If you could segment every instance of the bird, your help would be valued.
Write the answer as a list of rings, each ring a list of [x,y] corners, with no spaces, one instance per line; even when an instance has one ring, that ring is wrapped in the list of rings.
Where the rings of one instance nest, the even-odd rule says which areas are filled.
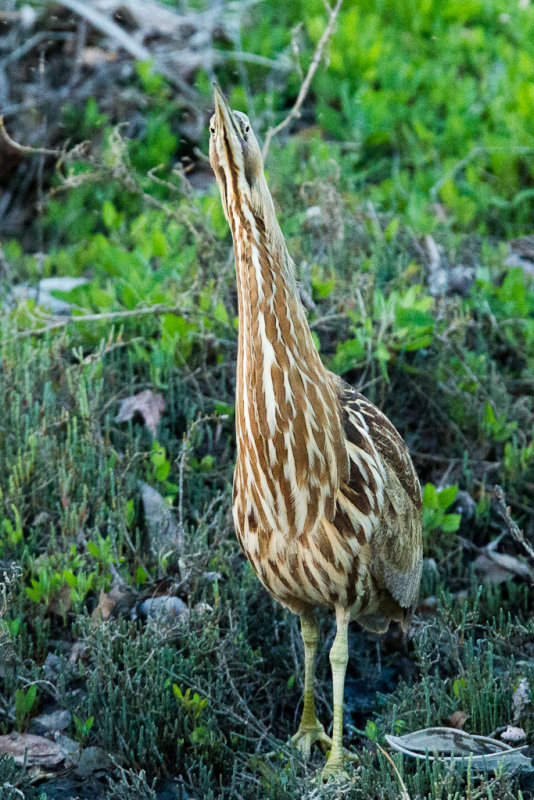
[[[233,519],[238,541],[261,583],[275,599],[299,616],[304,652],[304,693],[301,723],[291,742],[306,759],[316,741],[328,754],[321,775],[324,782],[346,774],[345,766],[358,755],[343,748],[343,697],[348,655],[348,624],[355,620],[366,630],[384,633],[395,620],[406,630],[417,601],[422,568],[422,498],[419,480],[405,443],[384,412],[324,366],[315,345],[299,293],[295,264],[290,257],[267,183],[259,144],[246,114],[231,108],[219,86],[214,82],[215,112],[210,120],[209,158],[220,192],[223,211],[232,233],[236,271],[239,325],[236,382],[236,460],[233,484]],[[333,688],[333,718],[331,738],[317,717],[314,699],[315,663],[319,637],[317,610],[324,606],[336,612],[336,634],[329,654]]]

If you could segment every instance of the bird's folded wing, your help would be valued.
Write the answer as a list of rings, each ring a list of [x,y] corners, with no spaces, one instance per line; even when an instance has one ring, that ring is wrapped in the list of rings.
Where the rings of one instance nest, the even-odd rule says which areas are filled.
[[[404,440],[389,420],[376,406],[347,384],[343,383],[340,388],[340,400],[344,414],[347,439],[351,439],[352,431],[348,430],[348,426],[363,426],[365,433],[371,440],[378,456],[381,460],[384,479],[382,501],[378,522],[370,543],[371,554],[370,569],[379,587],[387,589],[403,608],[410,608],[417,600],[422,564],[422,501],[420,484]]]

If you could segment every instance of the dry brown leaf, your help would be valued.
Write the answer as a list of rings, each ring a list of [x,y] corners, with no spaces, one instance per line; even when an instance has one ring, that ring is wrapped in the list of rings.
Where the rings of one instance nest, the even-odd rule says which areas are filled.
[[[0,752],[13,757],[15,763],[22,765],[25,761],[28,766],[39,766],[49,768],[54,767],[64,761],[67,755],[57,742],[52,741],[43,736],[31,734],[23,734],[14,732],[7,735],[0,736]]]
[[[516,576],[528,581],[532,582],[533,578],[533,574],[530,568],[526,564],[515,557],[510,555],[493,551],[488,549],[476,558],[473,565],[478,574],[487,581],[494,584],[505,582],[508,578]]]
[[[65,584],[54,597],[50,600],[48,607],[48,612],[55,614],[55,615],[64,617],[70,611],[72,604],[72,590],[69,585]]]
[[[115,422],[122,422],[131,420],[135,413],[139,413],[143,418],[146,426],[154,436],[156,436],[157,426],[165,406],[164,400],[161,394],[152,392],[151,390],[146,390],[136,395],[131,396],[122,400]]]
[[[135,593],[129,589],[123,590],[116,586],[108,592],[101,591],[99,597],[98,603],[92,614],[93,622],[99,622],[107,620],[111,617],[115,617],[129,614],[135,602]]]
[[[448,721],[448,725],[453,728],[460,730],[462,730],[468,717],[466,713],[460,710],[457,710],[451,714]]]

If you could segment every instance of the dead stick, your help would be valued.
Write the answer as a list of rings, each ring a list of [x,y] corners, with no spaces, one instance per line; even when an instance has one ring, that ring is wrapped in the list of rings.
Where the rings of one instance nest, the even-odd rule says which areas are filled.
[[[71,323],[106,321],[110,321],[123,319],[150,314],[171,313],[185,313],[183,308],[176,306],[167,306],[158,304],[151,307],[122,311],[82,315],[67,317],[65,319],[55,320],[42,328],[27,330],[18,333],[13,337],[18,339],[41,335],[49,331],[65,327]]]
[[[343,0],[338,0],[335,6],[330,12],[330,16],[329,21],[322,36],[317,45],[309,68],[300,89],[294,105],[286,117],[277,125],[267,131],[262,154],[265,162],[272,138],[289,125],[292,120],[299,117],[301,107],[308,93],[311,82],[321,60],[324,47],[330,38],[332,34],[339,11],[342,4]]]
[[[18,152],[25,155],[33,155],[37,154],[44,155],[48,155],[58,157],[62,155],[62,151],[55,149],[40,148],[22,145],[13,140],[5,128],[3,116],[0,116],[0,134],[10,147],[14,149]]]
[[[532,561],[534,561],[534,549],[526,539],[523,532],[518,526],[516,522],[512,519],[510,507],[506,505],[506,502],[504,492],[500,485],[494,485],[494,495],[498,502],[503,516],[509,531],[514,539],[516,539],[523,548]]]
[[[385,750],[376,742],[377,747],[390,763],[392,766],[400,784],[402,795],[403,800],[410,800],[410,797],[401,775],[393,759],[386,750]]]
[[[87,20],[91,25],[102,33],[114,39],[119,45],[136,59],[140,61],[148,61],[151,57],[151,52],[143,45],[138,42],[120,26],[97,9],[86,2],[82,2],[79,0],[57,0],[59,4],[67,8],[76,14]]]

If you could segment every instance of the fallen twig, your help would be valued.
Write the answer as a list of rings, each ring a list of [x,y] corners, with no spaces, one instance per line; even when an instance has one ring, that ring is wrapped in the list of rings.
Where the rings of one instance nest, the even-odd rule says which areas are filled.
[[[386,750],[383,749],[377,741],[376,746],[391,764],[398,780],[401,788],[402,796],[403,800],[411,800],[408,792],[401,775],[393,759]]]
[[[42,335],[52,330],[63,328],[72,323],[86,322],[109,321],[151,314],[170,313],[185,313],[181,307],[177,306],[167,306],[163,304],[157,304],[147,308],[142,308],[124,311],[111,312],[72,316],[61,319],[55,319],[43,327],[29,330],[25,330],[17,333],[13,338],[19,339]]]
[[[300,117],[300,110],[309,90],[311,82],[320,62],[324,48],[332,34],[343,0],[337,0],[336,4],[330,11],[329,20],[324,32],[317,45],[310,65],[301,86],[295,103],[287,115],[279,124],[272,128],[269,128],[266,134],[262,153],[264,162],[266,159],[272,138],[289,125],[292,120]]]
[[[56,149],[50,149],[21,145],[11,138],[6,129],[4,123],[4,118],[0,114],[0,135],[9,146],[18,152],[25,155],[48,155],[56,157],[60,157],[63,153],[63,151]]]
[[[497,500],[508,529],[513,537],[522,547],[530,559],[534,562],[534,549],[526,539],[523,532],[518,526],[511,516],[510,507],[506,505],[506,502],[504,492],[500,485],[494,485],[494,495]]]

